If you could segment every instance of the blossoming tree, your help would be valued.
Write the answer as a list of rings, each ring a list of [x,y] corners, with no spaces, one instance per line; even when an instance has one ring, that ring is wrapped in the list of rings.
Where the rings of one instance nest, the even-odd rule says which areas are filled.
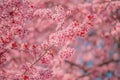
[[[0,0],[0,80],[119,80],[120,78],[120,54],[119,56],[120,50],[120,0]]]

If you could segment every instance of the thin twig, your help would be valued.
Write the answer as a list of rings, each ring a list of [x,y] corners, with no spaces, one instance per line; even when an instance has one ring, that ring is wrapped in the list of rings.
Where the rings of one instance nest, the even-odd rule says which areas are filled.
[[[29,69],[30,68],[34,65],[45,55],[46,55],[47,51],[52,47],[54,46],[52,46],[50,47],[44,51],[43,55],[40,54],[37,60],[36,60],[31,64],[29,68],[25,70],[25,72],[21,75],[25,75]]]

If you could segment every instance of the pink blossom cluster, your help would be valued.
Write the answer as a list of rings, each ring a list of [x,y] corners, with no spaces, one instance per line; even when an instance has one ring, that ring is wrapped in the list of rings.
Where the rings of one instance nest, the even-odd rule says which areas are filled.
[[[120,69],[119,71],[120,65],[119,66],[120,59],[120,35],[120,0],[0,0],[0,80],[119,80],[120,75]]]

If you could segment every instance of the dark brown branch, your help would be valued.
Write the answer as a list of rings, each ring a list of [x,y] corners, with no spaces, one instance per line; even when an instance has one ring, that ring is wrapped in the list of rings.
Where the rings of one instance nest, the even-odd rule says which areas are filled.
[[[78,67],[78,68],[83,70],[83,71],[87,73],[85,74],[84,74],[78,77],[77,79],[80,78],[87,76],[93,73],[95,71],[89,71],[95,68],[96,67],[97,68],[98,67],[102,67],[103,65],[107,65],[111,63],[111,62],[115,62],[116,63],[120,62],[120,59],[116,60],[112,59],[107,61],[106,61],[100,64],[99,64],[92,68],[86,68],[82,66],[81,66],[78,64],[65,60],[65,62],[71,65],[72,66]]]

